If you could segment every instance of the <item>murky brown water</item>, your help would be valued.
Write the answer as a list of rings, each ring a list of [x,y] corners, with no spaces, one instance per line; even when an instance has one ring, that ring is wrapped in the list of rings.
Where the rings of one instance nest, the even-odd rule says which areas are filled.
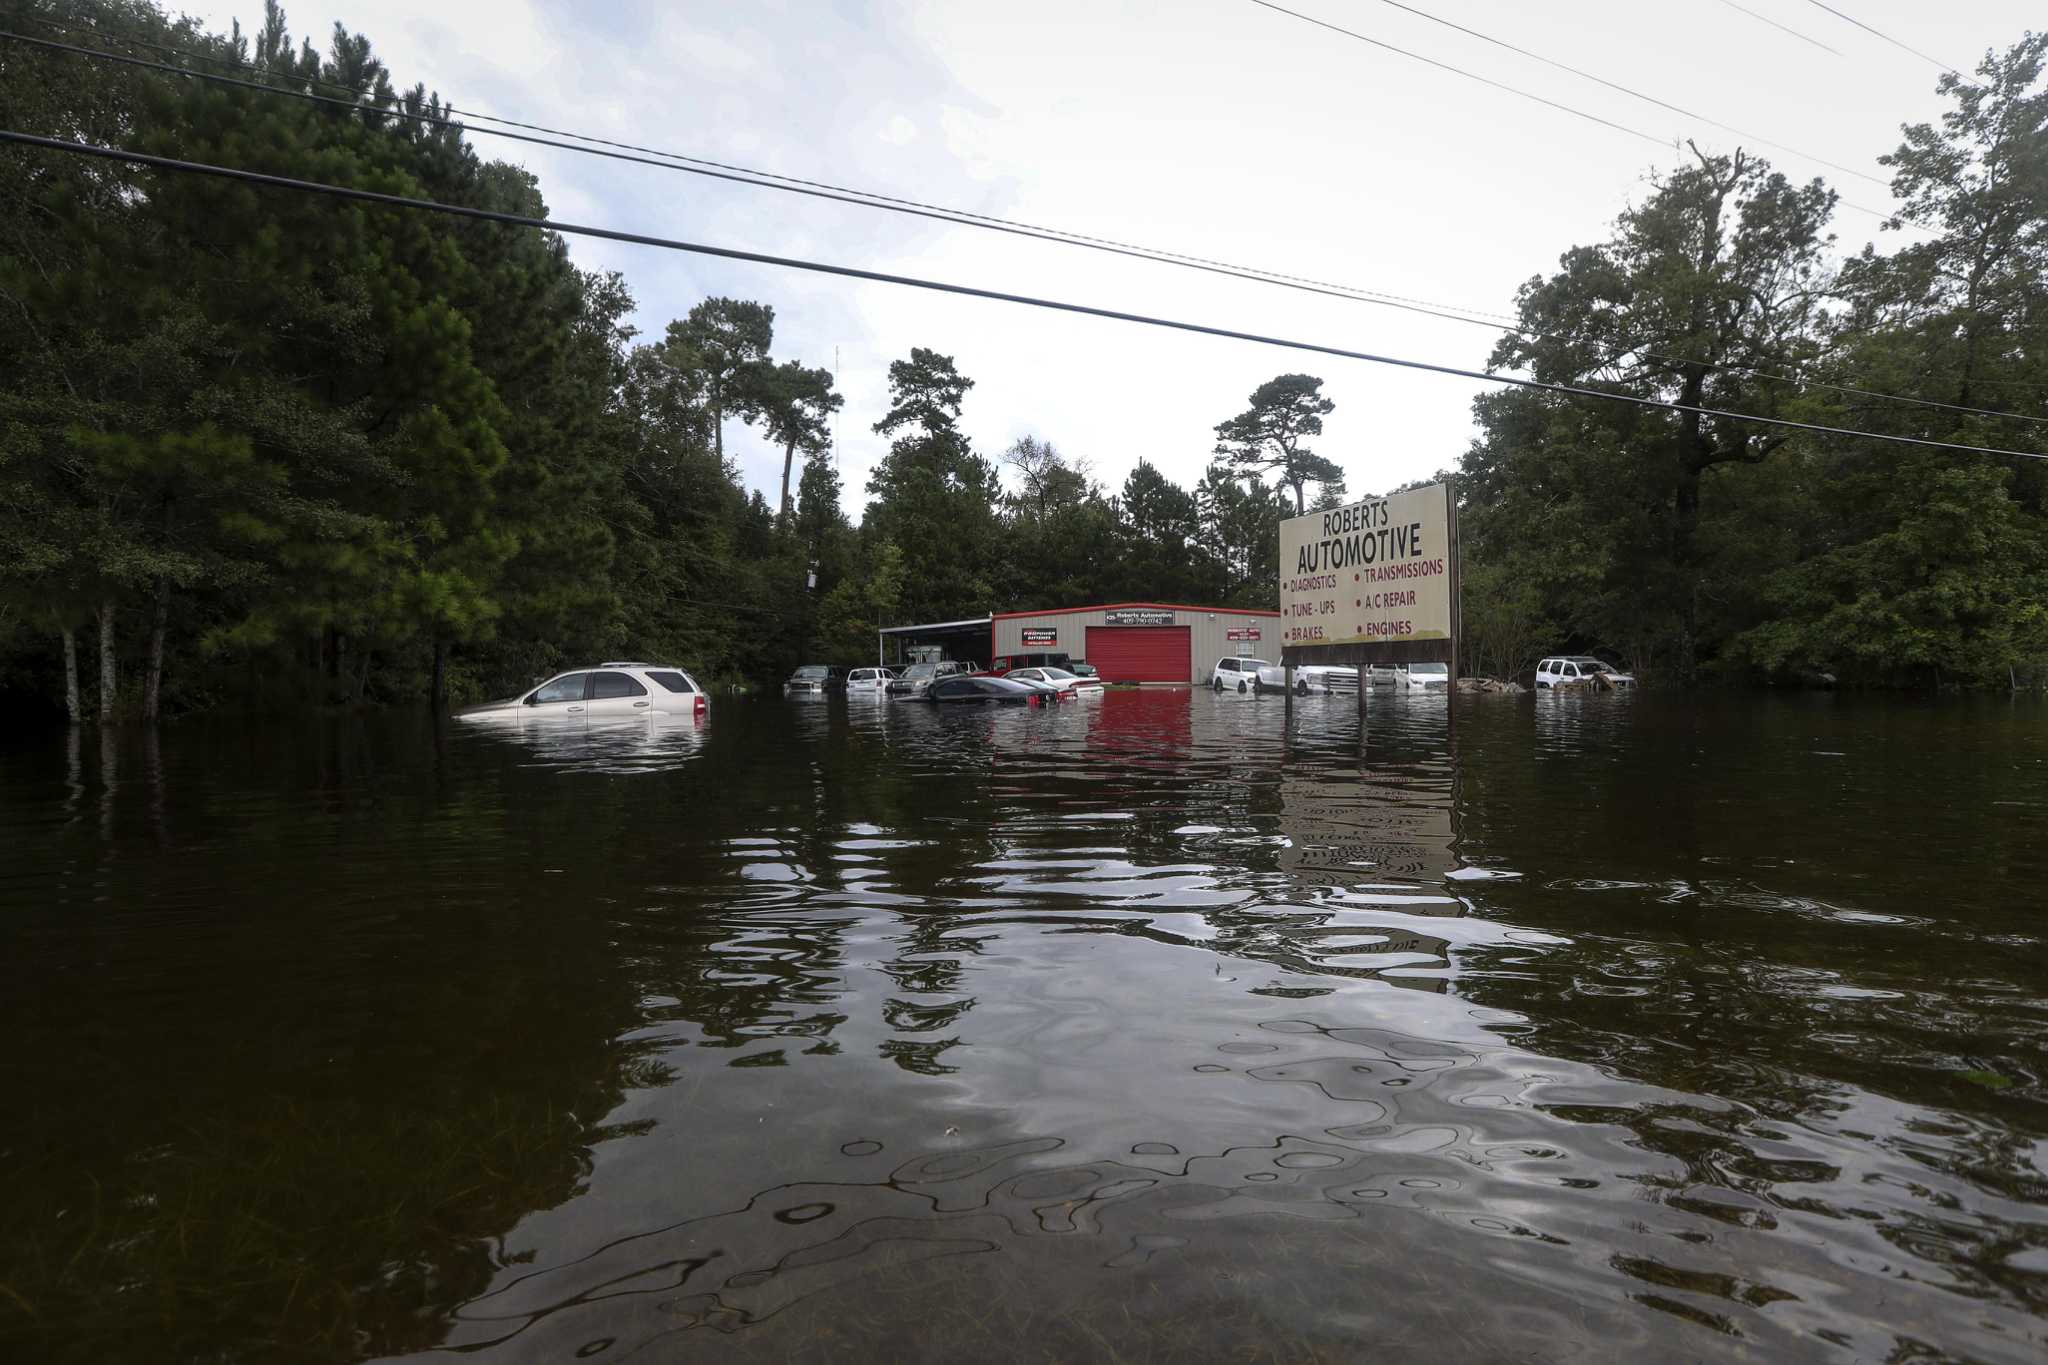
[[[484,735],[396,719],[288,724],[194,722],[102,750],[96,737],[0,749],[0,1354],[14,1360],[340,1360],[460,1350],[486,1361],[1370,1359],[2043,1360],[2048,1330],[2048,706],[1816,697],[1468,699],[1448,740],[1443,698],[1381,698],[1363,760],[1348,700],[1305,702],[1285,748],[1275,701],[1172,691],[1116,694],[1051,713],[729,701],[697,727]]]

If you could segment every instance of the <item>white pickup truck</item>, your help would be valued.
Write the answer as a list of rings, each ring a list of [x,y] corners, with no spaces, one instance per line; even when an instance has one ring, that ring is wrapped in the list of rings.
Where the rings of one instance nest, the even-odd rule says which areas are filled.
[[[1359,687],[1359,672],[1355,667],[1330,665],[1299,665],[1294,670],[1294,688],[1297,695],[1344,693],[1355,694]],[[1258,691],[1284,691],[1287,685],[1284,667],[1264,664],[1258,674]]]
[[[1231,690],[1257,693],[1286,691],[1287,682],[1284,667],[1257,658],[1227,657],[1219,660],[1212,672],[1211,685],[1217,691]],[[1295,668],[1294,687],[1297,695],[1316,693],[1355,693],[1358,688],[1358,670],[1344,666],[1306,665]]]

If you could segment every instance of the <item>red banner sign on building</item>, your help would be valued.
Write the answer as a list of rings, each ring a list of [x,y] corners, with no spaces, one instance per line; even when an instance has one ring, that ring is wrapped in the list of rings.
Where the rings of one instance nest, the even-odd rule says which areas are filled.
[[[1226,630],[1226,640],[1233,642],[1255,642],[1260,640],[1261,636],[1260,628],[1253,626],[1230,628]]]
[[[1044,646],[1051,646],[1057,644],[1057,629],[1048,627],[1024,627],[1021,632],[1022,644],[1025,648]]]

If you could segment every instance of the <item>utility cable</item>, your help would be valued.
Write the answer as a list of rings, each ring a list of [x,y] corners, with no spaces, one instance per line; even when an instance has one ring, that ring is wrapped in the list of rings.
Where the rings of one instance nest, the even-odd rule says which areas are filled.
[[[1073,246],[1393,309],[1494,330],[1580,345],[1584,338],[1486,318],[1503,316],[1249,267],[1003,219],[811,181],[798,181],[723,163],[704,163],[647,148],[635,148],[661,159],[495,128],[470,126],[459,120],[278,86],[0,30],[0,38],[84,57],[110,61],[269,95],[297,99],[354,112],[461,130],[770,189]],[[1715,367],[1769,381],[1912,405],[2048,425],[2048,418],[1886,393],[1731,364]],[[1668,365],[1700,363],[1630,345],[1616,356],[1634,354]],[[346,90],[350,87],[321,81],[323,87]],[[570,132],[561,136],[596,142]]]
[[[576,224],[173,158],[0,128],[0,141],[78,156],[510,226],[584,236],[687,253],[1124,322],[1467,379],[1472,381],[1826,435],[1859,438],[1883,443],[2021,459],[2048,460],[2048,453],[1982,446],[1855,429],[1686,404],[1582,386],[1533,380],[1079,303],[601,227]]]
[[[1674,150],[1679,146],[1676,139],[1664,138],[1546,98],[1458,67],[1265,0],[1249,0],[1255,5],[1379,48],[1591,122]]]
[[[1779,22],[1757,11],[1740,4],[1733,0],[1721,0],[1722,4],[1802,41],[1840,57],[1845,55],[1839,49]]]
[[[1679,145],[1677,139],[1661,139],[1637,129],[1619,124],[1575,108],[1561,104],[1516,88],[1409,51],[1356,31],[1285,7],[1270,0],[1249,0],[1249,3],[1375,47],[1381,48],[1472,79],[1494,87],[1607,126],[1676,149]],[[1889,223],[1894,220],[1895,214],[1866,206],[1846,199],[1841,199],[1842,206]],[[1591,79],[1600,80],[1574,68],[1562,68]],[[1549,59],[1537,57],[1537,60],[1549,61]],[[1836,163],[1824,162],[1822,164],[1834,165]],[[1602,79],[1601,84],[1611,84]],[[1851,170],[1851,174],[1863,174]],[[1535,57],[1533,53],[1523,54]],[[1690,117],[1701,117],[1696,115],[1686,115]],[[1553,61],[1552,65],[1562,65]],[[1633,95],[1635,91],[1625,91]],[[1667,104],[1666,108],[1676,108]],[[1662,101],[1654,101],[1662,105]],[[1462,30],[1468,32],[1473,30]]]
[[[1813,5],[1903,51],[1957,77],[1968,84],[1975,84],[1957,68],[1926,54],[1887,34],[1820,0],[1807,0]]]
[[[1888,189],[1890,182],[1883,178],[1757,135],[1584,70],[1396,0],[1379,0],[1380,3],[1592,82],[1635,99],[1818,164],[1847,175],[1854,176]]]
[[[864,207],[900,206],[906,210],[968,225],[987,224],[1052,241],[1116,249],[1119,253],[1210,267],[1247,278],[1312,286],[1318,291],[1415,306],[1419,309],[1504,318],[1504,314],[1299,276],[998,217],[831,183],[781,174],[443,105],[452,118],[413,114],[400,109],[362,102],[362,92],[341,83],[294,75],[292,81],[342,92],[347,98],[337,100],[258,81],[246,81],[0,30],[0,38],[159,70],[195,79],[219,81],[271,94],[350,106],[363,112],[466,129],[471,132],[508,136],[475,124],[490,123],[662,158],[663,168],[688,171],[692,166],[730,173],[720,179],[746,178],[764,188],[824,191]],[[255,65],[136,38],[107,34],[44,20],[51,27],[130,43],[187,58],[261,72]],[[567,150],[599,155],[587,147],[542,142]]]

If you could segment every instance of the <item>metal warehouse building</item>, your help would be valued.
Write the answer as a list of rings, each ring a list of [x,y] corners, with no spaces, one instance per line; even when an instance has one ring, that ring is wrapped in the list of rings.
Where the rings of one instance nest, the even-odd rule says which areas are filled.
[[[1262,655],[1269,660],[1278,659],[1277,611],[1146,603],[1120,603],[993,614],[986,618],[886,628],[881,632],[884,662],[890,662],[890,643],[899,659],[914,645],[939,646],[947,657],[987,664],[995,658],[1027,653],[1059,652],[1094,665],[1105,682],[1204,684],[1219,657]]]

